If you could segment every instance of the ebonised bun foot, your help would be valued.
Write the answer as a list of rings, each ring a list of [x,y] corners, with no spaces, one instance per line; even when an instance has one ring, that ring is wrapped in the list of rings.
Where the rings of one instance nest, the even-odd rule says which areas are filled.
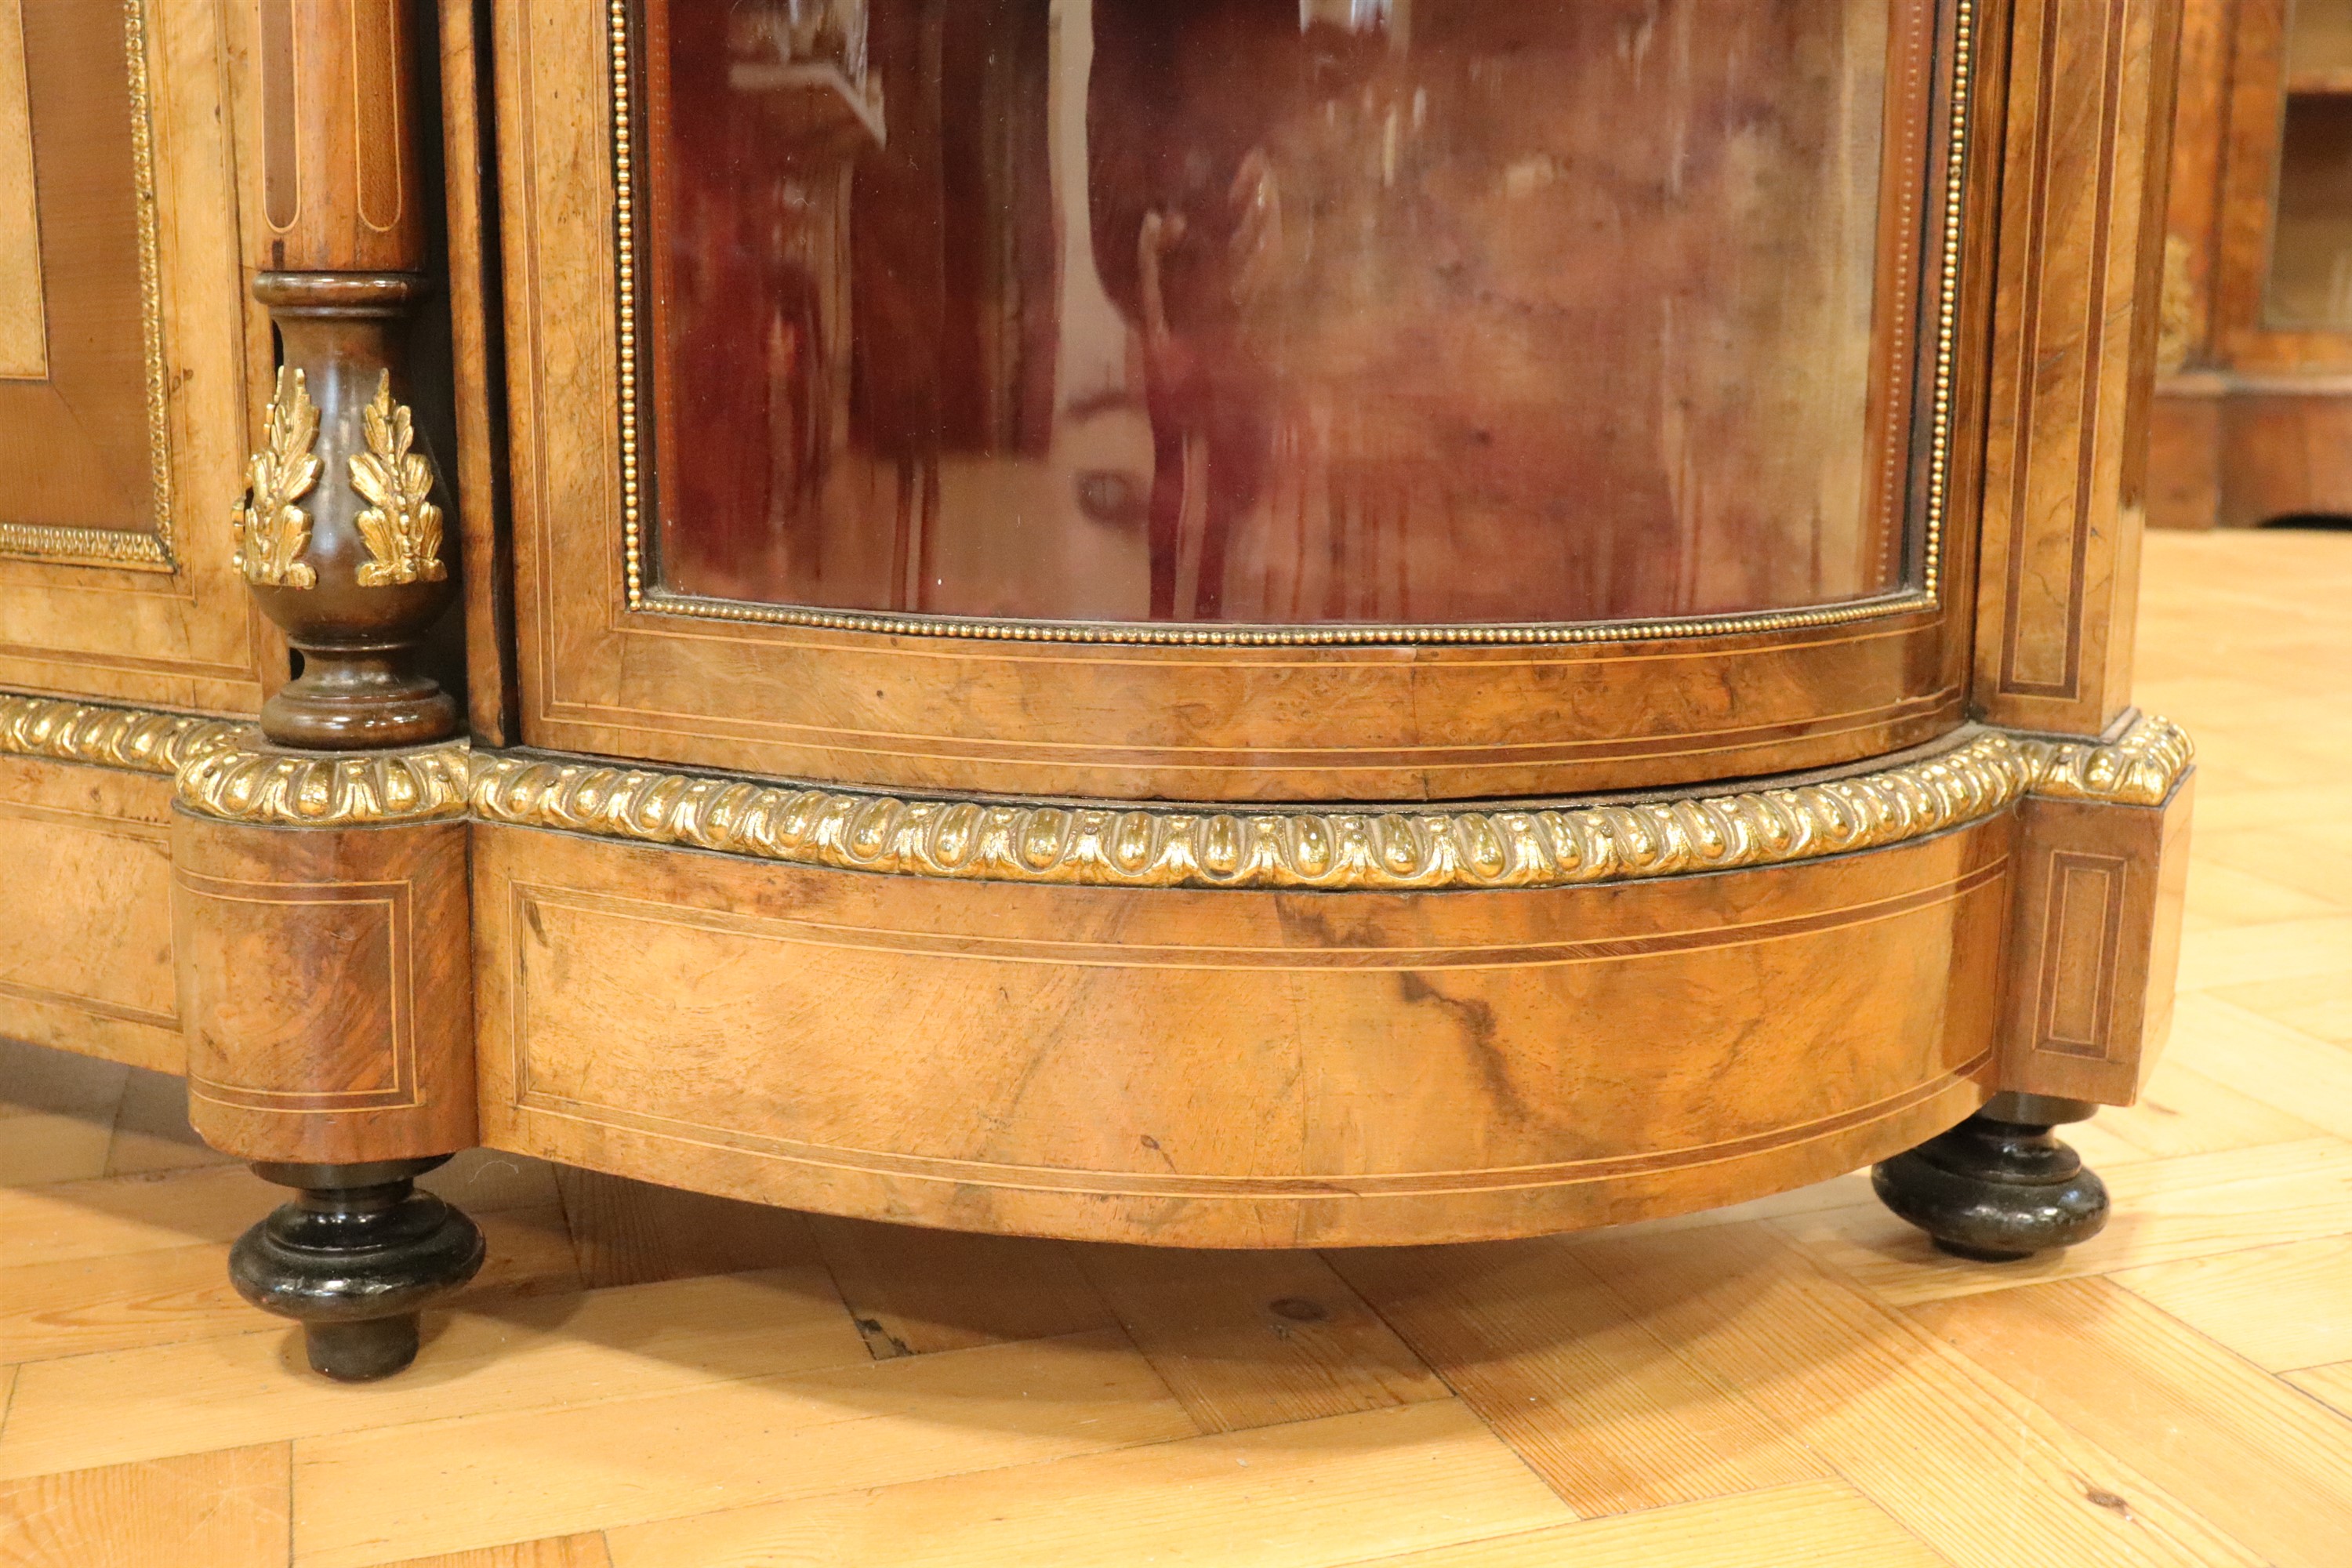
[[[446,1156],[350,1165],[257,1163],[254,1168],[265,1180],[296,1189],[299,1195],[243,1234],[231,1251],[229,1274],[241,1296],[257,1308],[302,1322],[310,1364],[327,1377],[352,1382],[382,1378],[408,1366],[418,1351],[418,1310],[462,1287],[481,1268],[485,1248],[480,1232],[469,1218],[431,1194],[415,1192],[413,1179],[443,1163]]]
[[[1990,1112],[2015,1109],[1996,1102],[1955,1128],[1874,1168],[1872,1182],[1879,1198],[1897,1215],[1927,1233],[1940,1250],[1983,1263],[2012,1261],[2087,1240],[2103,1229],[2110,1209],[2105,1187],[2072,1148],[2052,1135],[2053,1121],[2008,1121]]]

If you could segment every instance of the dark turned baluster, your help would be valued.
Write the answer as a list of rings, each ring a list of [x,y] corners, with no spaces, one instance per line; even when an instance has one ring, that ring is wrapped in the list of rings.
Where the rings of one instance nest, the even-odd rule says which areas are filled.
[[[232,1251],[229,1274],[240,1295],[257,1308],[302,1321],[310,1365],[325,1375],[342,1381],[370,1381],[400,1371],[414,1360],[419,1345],[418,1309],[467,1283],[478,1270],[486,1255],[482,1236],[474,1222],[431,1194],[415,1191],[414,1178],[443,1163],[448,1156],[344,1165],[255,1163],[256,1173],[300,1194],[241,1236]]]
[[[318,433],[309,453],[320,478],[298,500],[309,528],[292,573],[277,574],[249,559],[264,552],[248,542],[248,587],[303,657],[302,673],[268,700],[259,717],[265,736],[282,746],[325,752],[415,746],[451,737],[459,728],[456,703],[420,667],[423,642],[457,595],[447,563],[456,546],[441,519],[439,472],[413,424],[405,373],[406,318],[426,291],[425,279],[409,274],[268,272],[254,280],[254,297],[269,308],[284,353],[278,396],[306,399]],[[418,480],[387,507],[360,489],[362,479],[383,492],[379,478]]]
[[[433,56],[412,0],[257,0],[263,215],[269,228],[268,265],[253,284],[278,331],[282,361],[236,521],[238,564],[256,599],[302,657],[299,674],[266,702],[261,734],[292,761],[322,757],[339,765],[456,738],[458,707],[424,669],[423,643],[455,598],[456,531],[444,526],[445,485],[415,425],[406,372],[408,319],[425,290],[427,187],[416,142],[416,70]],[[316,825],[228,826],[190,819],[189,848],[262,863],[247,876],[302,884],[365,886],[415,867],[415,908],[442,910],[432,930],[411,929],[392,997],[374,994],[320,954],[348,936],[290,917],[277,947],[250,943],[213,984],[225,991],[255,984],[274,954],[289,972],[268,979],[285,994],[328,993],[307,1012],[322,1036],[278,1059],[311,1075],[257,1102],[232,1091],[205,1103],[205,1135],[299,1195],[246,1233],[232,1250],[231,1279],[248,1302],[303,1323],[310,1365],[331,1378],[363,1381],[400,1371],[417,1354],[419,1308],[463,1285],[480,1268],[485,1246],[474,1223],[412,1182],[472,1140],[470,1029],[443,1026],[448,1015],[470,1019],[461,901],[453,932],[446,894],[463,884],[463,858],[429,853],[454,830],[383,802],[372,817]],[[407,1050],[418,1080],[404,1103],[382,1104],[379,1081],[333,1082],[337,1066]]]
[[[2098,1108],[2086,1102],[2003,1093],[1958,1126],[1874,1168],[1873,1184],[1879,1197],[1896,1215],[1927,1232],[1939,1250],[1984,1263],[2011,1261],[2087,1240],[2103,1230],[2110,1209],[2105,1187],[2074,1150],[2051,1134],[2055,1124],[2089,1120]]]

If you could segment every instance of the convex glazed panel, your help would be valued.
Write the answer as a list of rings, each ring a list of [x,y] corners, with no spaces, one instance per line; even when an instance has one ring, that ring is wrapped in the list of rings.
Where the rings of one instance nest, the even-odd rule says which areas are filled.
[[[958,617],[1306,626],[1585,622],[1766,612],[1866,601],[1921,585],[1932,407],[1920,340],[1932,343],[1948,103],[1937,102],[1937,7],[1926,0],[848,0],[644,1],[633,42],[643,181],[629,217],[644,334],[645,581],[663,599]]]

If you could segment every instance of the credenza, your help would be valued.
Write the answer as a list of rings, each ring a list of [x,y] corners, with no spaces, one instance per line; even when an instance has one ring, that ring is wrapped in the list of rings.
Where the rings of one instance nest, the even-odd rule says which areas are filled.
[[[2193,770],[2189,739],[2129,697],[2179,15],[2165,0],[0,0],[0,1033],[185,1075],[197,1131],[293,1193],[231,1256],[247,1298],[301,1321],[318,1371],[364,1380],[415,1356],[417,1314],[480,1266],[477,1227],[413,1179],[477,1144],[759,1202],[916,1225],[1199,1248],[1431,1244],[1603,1226],[1746,1200],[1868,1165],[1895,1211],[1987,1268],[2095,1233],[2107,1196],[2053,1129],[2135,1100],[2168,1019]]]

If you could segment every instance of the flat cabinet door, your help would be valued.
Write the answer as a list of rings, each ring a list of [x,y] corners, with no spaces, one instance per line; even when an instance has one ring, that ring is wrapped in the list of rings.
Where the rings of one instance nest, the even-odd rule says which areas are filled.
[[[231,563],[230,519],[247,449],[247,363],[268,364],[268,339],[247,333],[226,61],[243,58],[219,29],[253,8],[143,0],[0,0],[0,686],[215,710],[249,711],[260,702],[262,664],[284,655],[257,624]]]
[[[1837,764],[1928,740],[1961,720],[1990,196],[1970,126],[1997,98],[1963,0],[508,0],[498,45],[524,739],[539,745],[877,785],[1201,800],[1434,799],[1643,787]]]

